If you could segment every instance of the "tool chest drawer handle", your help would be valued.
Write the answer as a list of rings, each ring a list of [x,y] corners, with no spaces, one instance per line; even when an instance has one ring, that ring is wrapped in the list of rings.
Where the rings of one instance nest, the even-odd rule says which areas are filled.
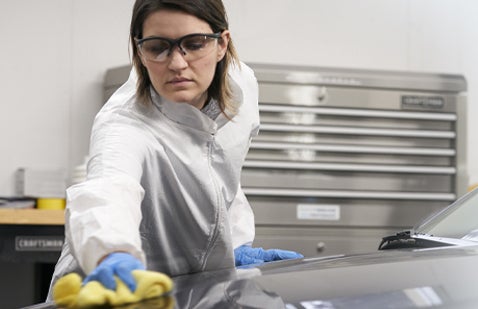
[[[293,125],[261,124],[261,131],[271,131],[293,133],[291,132],[310,133],[335,134],[358,135],[392,136],[395,137],[409,137],[432,138],[454,139],[456,136],[455,132],[451,131],[416,130],[392,129],[377,129],[365,128],[349,127],[327,126],[317,126]]]
[[[246,187],[242,189],[246,195],[255,196],[291,197],[310,197],[333,198],[343,198],[376,199],[409,200],[426,200],[449,201],[454,201],[457,196],[453,193],[431,192],[411,192],[375,191],[358,191],[336,190],[318,190],[296,189],[254,188],[250,187]]]
[[[310,113],[323,115],[346,116],[359,117],[382,118],[410,119],[417,120],[456,121],[457,117],[456,114],[450,113],[417,112],[393,111],[371,110],[344,108],[313,107],[307,106],[298,106],[278,105],[261,103],[259,106],[260,112],[300,113]]]
[[[339,171],[368,172],[378,172],[401,173],[435,174],[439,174],[452,175],[456,173],[456,168],[452,167],[420,166],[414,166],[381,165],[363,164],[321,163],[299,162],[270,161],[250,160],[246,160],[244,164],[245,168],[281,169],[306,170],[316,170]]]
[[[390,154],[397,155],[417,155],[440,156],[455,156],[456,152],[454,149],[444,148],[429,148],[407,147],[391,147],[367,146],[353,145],[355,146],[343,145],[319,144],[289,143],[265,142],[257,142],[253,141],[251,144],[251,149],[282,150],[282,151],[297,150],[309,150],[323,152],[333,152],[356,153]]]

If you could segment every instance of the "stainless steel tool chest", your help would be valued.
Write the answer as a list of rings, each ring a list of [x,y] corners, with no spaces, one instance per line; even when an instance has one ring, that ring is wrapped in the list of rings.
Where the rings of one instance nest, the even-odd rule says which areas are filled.
[[[261,129],[257,138],[253,141],[243,170],[242,185],[253,207],[256,218],[256,246],[287,248],[303,252],[306,256],[364,252],[376,249],[382,236],[411,227],[432,213],[443,208],[465,192],[467,187],[466,164],[466,82],[463,76],[453,75],[290,66],[284,65],[251,64],[259,83],[260,96]]]

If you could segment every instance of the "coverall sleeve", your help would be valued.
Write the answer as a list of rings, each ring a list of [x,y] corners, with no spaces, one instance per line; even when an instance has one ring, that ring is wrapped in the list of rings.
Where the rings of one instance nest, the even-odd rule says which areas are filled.
[[[253,211],[242,189],[240,183],[235,198],[228,212],[231,225],[233,248],[236,248],[242,245],[251,245],[255,236],[255,223]],[[240,85],[244,101],[242,107],[247,114],[250,125],[250,138],[249,143],[254,137],[258,135],[260,125],[260,121],[258,103],[258,85],[257,80],[252,69],[242,62],[239,69],[238,67],[231,75],[234,80]]]
[[[242,189],[240,187],[237,192],[236,196],[233,202],[228,211],[229,221],[231,224],[231,228],[233,247],[234,249],[242,245],[251,245],[254,239],[255,235],[255,226],[254,215],[250,205]]]
[[[67,189],[67,203],[65,233],[72,250],[73,255],[84,272],[88,274],[96,267],[100,259],[109,253],[116,251],[130,252],[144,263],[145,259],[142,249],[139,228],[142,216],[141,211],[141,203],[144,196],[144,191],[140,184],[145,137],[140,128],[127,113],[122,114],[109,111],[107,105],[97,116],[92,130],[90,146],[90,159],[88,163],[88,173],[86,182],[75,185]],[[122,101],[127,99],[129,94],[134,93],[134,82],[130,79],[110,100]]]

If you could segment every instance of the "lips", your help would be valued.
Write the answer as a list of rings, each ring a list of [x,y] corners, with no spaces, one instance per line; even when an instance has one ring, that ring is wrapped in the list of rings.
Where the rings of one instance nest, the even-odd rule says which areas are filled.
[[[168,83],[176,85],[179,84],[183,84],[189,82],[191,82],[191,80],[186,78],[175,78],[171,80]]]

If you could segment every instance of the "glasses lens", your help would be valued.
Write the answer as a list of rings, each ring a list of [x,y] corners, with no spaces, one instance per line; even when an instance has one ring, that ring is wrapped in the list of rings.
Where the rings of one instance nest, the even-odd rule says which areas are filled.
[[[147,40],[141,43],[141,47],[140,45],[141,52],[146,59],[154,61],[164,61],[167,57],[169,53],[171,46],[169,42],[162,39],[158,39],[154,38],[156,39]]]
[[[188,51],[194,51],[206,48],[208,45],[208,43],[214,40],[210,38],[203,35],[195,35],[193,36],[187,37],[183,39],[181,46],[184,49]]]
[[[185,52],[187,57],[191,60],[197,59],[202,57],[206,55],[212,51],[215,45],[217,39],[213,37],[209,37],[204,35],[194,35],[186,37],[180,42],[181,49]]]

